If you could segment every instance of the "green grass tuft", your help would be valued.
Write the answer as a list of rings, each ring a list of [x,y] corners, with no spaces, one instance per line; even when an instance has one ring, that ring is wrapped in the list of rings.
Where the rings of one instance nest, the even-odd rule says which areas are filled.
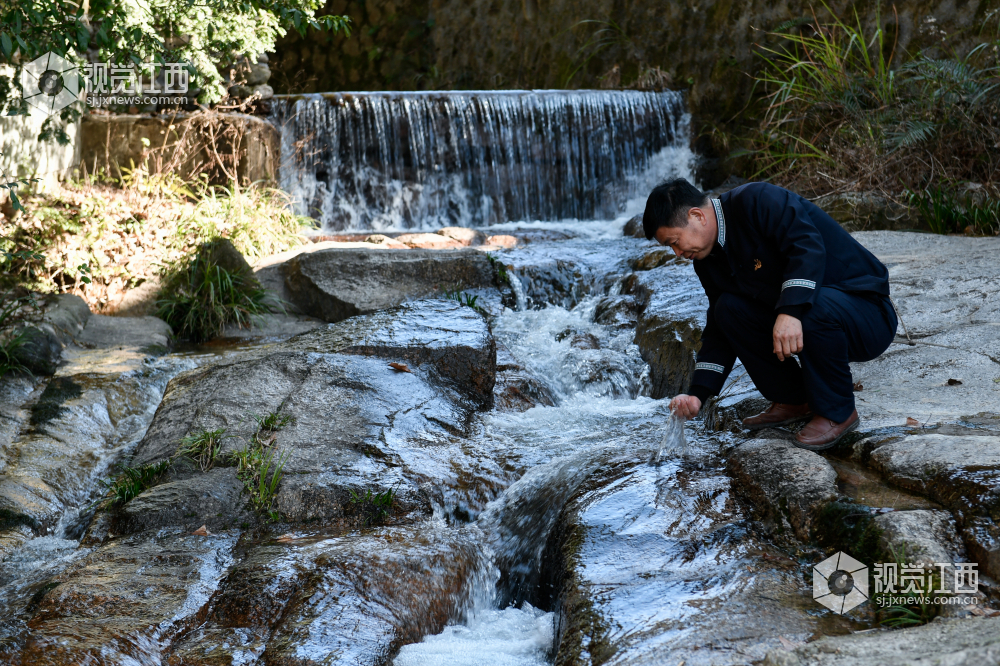
[[[279,513],[273,509],[273,503],[278,491],[283,474],[283,470],[288,458],[288,452],[278,455],[273,444],[275,437],[261,438],[263,432],[273,432],[273,429],[267,431],[259,429],[251,439],[249,443],[232,454],[232,459],[237,468],[237,475],[243,484],[245,494],[252,509],[257,512],[268,516],[273,522],[280,519]]]
[[[977,200],[969,194],[959,196],[944,188],[938,187],[918,192],[909,192],[909,203],[916,208],[933,232],[941,234],[956,233],[967,233],[971,235],[997,235],[1000,231],[1000,199],[991,199],[983,197]]]
[[[485,314],[485,311],[481,307],[477,305],[478,296],[459,291],[456,289],[452,291],[445,291],[445,299],[455,301],[472,309],[481,314]]]
[[[275,432],[294,422],[294,417],[286,414],[280,414],[280,407],[278,411],[272,412],[266,415],[262,416],[251,414],[251,418],[257,423],[257,432]]]
[[[915,591],[910,593],[897,593],[893,595],[883,592],[873,595],[874,607],[879,624],[892,628],[901,628],[927,624],[939,615],[944,606],[933,601],[939,597],[948,595],[935,591],[941,588],[940,571],[934,571],[921,577]],[[891,596],[915,596],[928,600],[919,604],[905,605],[896,604],[882,605],[880,600]],[[898,552],[890,545],[888,554],[899,570],[906,565],[905,552],[906,547],[905,542]]]
[[[171,325],[177,335],[199,342],[221,335],[227,324],[236,324],[242,327],[249,327],[255,319],[266,313],[274,312],[281,307],[261,286],[253,275],[227,269],[209,262],[209,253],[204,246],[192,258],[171,270],[164,281],[161,298],[157,302],[157,316]]]
[[[153,486],[172,464],[172,458],[156,463],[151,463],[137,467],[120,466],[120,474],[114,478],[100,481],[106,490],[106,495],[97,503],[101,508],[120,507],[149,488]]]
[[[213,467],[221,451],[223,440],[227,437],[225,427],[211,431],[203,430],[194,434],[184,437],[177,452],[177,456],[188,458],[196,462],[202,472],[207,472]]]
[[[393,505],[396,499],[396,491],[392,488],[380,492],[376,492],[369,488],[359,494],[349,488],[351,498],[350,502],[355,511],[363,517],[365,525],[383,524],[390,516]]]

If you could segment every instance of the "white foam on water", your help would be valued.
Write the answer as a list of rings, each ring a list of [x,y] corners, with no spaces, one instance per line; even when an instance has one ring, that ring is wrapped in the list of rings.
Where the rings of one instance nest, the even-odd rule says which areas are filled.
[[[404,646],[394,661],[395,666],[541,666],[549,663],[549,654],[553,644],[555,614],[544,612],[525,603],[522,608],[509,607],[505,609],[480,611],[475,617],[470,617],[465,624],[448,626],[439,634],[428,636],[421,642]]]

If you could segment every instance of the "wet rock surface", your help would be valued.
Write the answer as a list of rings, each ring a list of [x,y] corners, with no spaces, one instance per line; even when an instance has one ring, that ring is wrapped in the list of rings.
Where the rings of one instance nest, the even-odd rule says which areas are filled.
[[[63,351],[66,346],[72,344],[74,337],[81,334],[92,315],[85,301],[77,295],[61,294],[44,298],[40,304],[41,310],[40,315],[15,328],[13,333],[23,335],[23,344],[16,352],[16,359],[32,373],[44,375],[54,375],[63,358]]]
[[[380,357],[387,360],[404,362],[415,367],[426,365],[435,369],[440,376],[451,380],[480,406],[487,406],[491,403],[496,371],[496,345],[488,324],[482,315],[469,306],[448,300],[428,300],[414,302],[365,316],[357,316],[315,332],[296,337],[292,344],[297,349],[327,353],[341,353]]]
[[[607,662],[627,664],[649,663],[665,653],[679,663],[743,664],[760,660],[767,651],[779,645],[779,636],[802,641],[816,630],[815,620],[797,611],[805,588],[794,561],[758,541],[741,515],[719,460],[672,459],[657,466],[645,460],[621,460],[600,466],[568,501],[550,544],[561,544],[552,560],[561,563],[559,576],[555,578],[560,616],[555,663],[570,665]],[[725,614],[703,615],[695,609],[725,607]],[[759,558],[766,551],[770,560]]]
[[[652,384],[651,396],[657,399],[675,395],[686,390],[694,371],[694,357],[700,346],[700,337],[708,302],[690,264],[677,264],[637,273],[626,280],[622,290],[634,296],[640,312],[636,326],[635,339],[644,360],[649,364]]]
[[[996,520],[1000,514],[1000,437],[931,435],[913,435],[877,448],[871,454],[871,465],[897,485],[929,496],[952,510],[970,514],[985,514]]]
[[[976,618],[968,620],[939,620],[925,626],[894,631],[824,638],[789,651],[781,649],[769,653],[763,663],[767,666],[881,666],[885,664],[904,666],[922,666],[926,664],[947,664],[951,666],[970,666],[1000,662],[1000,618]]]
[[[27,599],[6,599],[6,611],[12,615],[18,611],[30,616],[0,647],[0,658],[13,665],[104,663],[127,663],[160,658],[166,645],[205,605],[231,560],[236,534],[222,534],[209,537],[190,536],[186,533],[166,531],[153,537],[131,537],[118,540],[95,549],[43,584],[37,593]]]
[[[449,300],[417,300],[416,294],[327,326],[292,313],[262,339],[153,360],[136,343],[121,351],[108,330],[93,349],[70,350],[54,381],[0,381],[0,496],[7,521],[0,532],[0,660],[5,663],[232,664],[389,663],[399,647],[443,631],[423,650],[434,651],[484,630],[468,613],[475,595],[495,589],[498,608],[527,601],[538,609],[506,608],[534,628],[555,617],[554,663],[746,663],[803,657],[801,663],[825,663],[850,636],[795,646],[812,638],[870,627],[865,609],[834,618],[814,603],[809,585],[816,528],[833,504],[864,513],[882,535],[881,549],[905,545],[910,559],[975,560],[989,576],[1000,570],[1000,531],[994,523],[991,417],[929,431],[900,427],[907,406],[883,403],[881,379],[866,380],[858,405],[868,420],[835,460],[790,446],[789,432],[770,431],[744,441],[738,421],[762,405],[749,380],[737,378],[725,397],[707,408],[706,430],[689,423],[687,445],[661,440],[668,417],[664,398],[687,386],[706,304],[691,266],[627,236],[611,243],[539,230],[514,230],[518,245],[493,255],[522,288],[519,312],[504,311],[494,283],[494,264],[482,253],[470,266],[491,282],[470,287],[488,315]],[[65,517],[93,499],[112,459],[140,465],[173,457],[184,435],[225,427],[222,455],[209,473],[180,460],[150,488],[114,511]],[[273,412],[291,417],[267,441],[286,461],[276,499],[277,523],[248,508],[246,491],[227,455],[255,437],[257,418]],[[257,270],[267,288],[290,295],[287,257]],[[990,640],[969,631],[966,646],[944,635],[941,644],[989,658]],[[385,516],[358,505],[358,494],[392,491],[395,498]],[[301,261],[332,252],[391,258],[392,250],[342,248],[299,251]],[[504,648],[553,634],[551,628],[536,635],[503,634]],[[407,250],[398,254],[434,255],[444,266],[459,250]],[[918,248],[890,271],[912,260],[935,281]],[[940,296],[962,305],[963,291],[953,282]],[[156,335],[156,322],[134,332],[125,343]],[[455,242],[479,243],[477,235],[455,231]],[[80,447],[84,434],[101,446]]]

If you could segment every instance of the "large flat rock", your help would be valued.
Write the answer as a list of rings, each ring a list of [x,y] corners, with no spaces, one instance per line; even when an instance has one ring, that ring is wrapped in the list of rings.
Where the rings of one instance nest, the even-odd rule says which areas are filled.
[[[938,620],[927,625],[894,631],[826,637],[788,651],[780,648],[769,653],[763,663],[767,666],[882,666],[889,664],[896,666],[976,666],[1000,663],[1000,617]]]
[[[700,469],[673,460],[656,467],[645,462],[604,464],[569,499],[550,544],[548,567],[557,562],[561,569],[553,576],[558,593],[556,609],[561,616],[555,665],[568,666],[596,663],[637,664],[661,663],[746,664],[762,659],[766,652],[779,645],[779,635],[791,640],[804,640],[819,629],[817,619],[806,612],[809,602],[799,569],[788,559],[754,536],[733,497],[730,482],[719,467]]]
[[[123,317],[100,315],[91,315],[87,321],[83,331],[76,338],[77,343],[88,348],[115,348],[132,347],[166,351],[171,347],[173,334],[170,326],[162,320],[152,316],[138,317]]]
[[[351,248],[345,249],[336,248],[299,253],[282,265],[286,298],[303,313],[330,322],[337,322],[350,317],[396,306],[406,301],[423,298],[448,291],[490,288],[495,286],[493,269],[485,253],[475,250],[390,250]]]
[[[4,523],[28,525],[36,534],[45,534],[67,510],[85,504],[94,494],[98,479],[108,475],[108,464],[120,450],[129,448],[140,438],[151,420],[169,379],[182,367],[191,367],[190,362],[154,361],[139,370],[108,374],[82,373],[54,377],[27,410],[29,416],[15,440],[0,451],[0,513]]]
[[[4,642],[0,647],[0,662],[14,666],[64,666],[87,663],[159,663],[165,646],[204,608],[232,561],[237,534],[233,532],[206,537],[165,530],[151,538],[129,537],[113,541],[91,551],[78,551],[76,560],[57,576],[2,602],[8,623]]]
[[[773,523],[778,534],[790,529],[799,540],[809,541],[819,513],[825,505],[838,497],[836,472],[826,459],[814,452],[796,448],[788,440],[752,440],[742,444],[730,454],[727,467],[738,493],[749,501],[755,513]]]
[[[880,231],[855,233],[855,237],[885,263],[889,270],[893,298],[915,345],[907,345],[902,324],[897,331],[897,340],[883,356],[871,362],[852,365],[855,380],[863,384],[864,390],[856,394],[858,409],[866,427],[904,424],[908,416],[923,423],[949,422],[972,416],[995,417],[1000,410],[1000,385],[995,380],[1000,374],[1000,284],[997,280],[996,258],[1000,255],[1000,238],[970,238],[917,233]]]

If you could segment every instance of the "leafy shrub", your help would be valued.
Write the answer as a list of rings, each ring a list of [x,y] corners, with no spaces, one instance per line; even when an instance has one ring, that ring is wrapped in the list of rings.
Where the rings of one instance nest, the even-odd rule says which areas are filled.
[[[967,181],[978,182],[995,191],[1000,184],[1000,126],[996,121],[1000,108],[1000,70],[992,44],[983,43],[966,55],[947,58],[903,54],[881,27],[866,32],[856,12],[852,24],[837,18],[823,23],[814,15],[810,21],[785,23],[771,36],[778,45],[760,48],[765,61],[757,80],[757,90],[762,91],[765,109],[750,134],[749,147],[733,153],[749,157],[752,175],[774,179],[807,194],[819,195],[831,192],[875,190],[893,197],[904,190],[922,191],[948,183]]]
[[[956,195],[948,189],[938,187],[920,192],[909,192],[909,203],[914,206],[935,233],[964,233],[980,235],[995,235],[1000,233],[1000,199],[977,198],[968,193],[963,196]]]
[[[249,271],[233,267],[227,268],[219,264],[213,255],[213,247],[210,243],[202,246],[194,256],[169,271],[164,280],[160,298],[157,302],[157,316],[170,324],[178,335],[199,342],[221,335],[226,325],[234,323],[242,327],[249,327],[254,319],[278,309],[281,305],[272,298]]]

